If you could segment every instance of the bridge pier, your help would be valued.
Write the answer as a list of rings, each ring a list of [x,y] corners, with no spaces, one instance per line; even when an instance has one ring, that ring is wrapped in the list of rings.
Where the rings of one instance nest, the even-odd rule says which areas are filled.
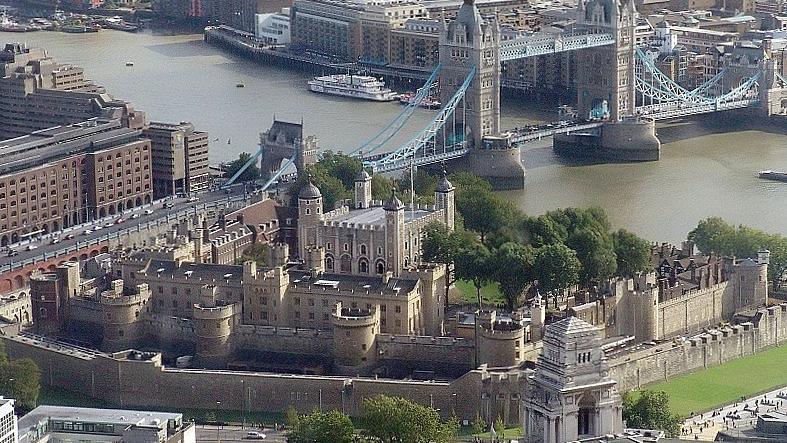
[[[553,137],[553,149],[557,154],[576,157],[591,158],[618,162],[659,161],[661,143],[655,134],[655,120],[647,118],[635,118],[631,117],[617,121],[604,123],[601,127],[599,133],[580,133],[558,134]]]
[[[484,137],[484,149],[473,149],[465,156],[447,162],[446,169],[451,172],[466,171],[485,179],[489,181],[495,191],[524,189],[526,172],[521,160],[521,152],[519,147],[510,145],[507,139],[500,137]]]

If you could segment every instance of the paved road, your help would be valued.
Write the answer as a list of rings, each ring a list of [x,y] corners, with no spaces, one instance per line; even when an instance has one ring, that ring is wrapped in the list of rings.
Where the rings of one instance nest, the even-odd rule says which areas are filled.
[[[756,396],[730,404],[706,413],[692,417],[684,422],[683,427],[687,434],[680,437],[684,439],[703,441],[714,441],[718,431],[729,429],[744,429],[753,427],[757,420],[757,413],[776,411],[787,414],[787,387],[783,387],[761,395]]]
[[[197,425],[196,432],[196,438],[197,442],[243,442],[247,443],[260,442],[276,442],[278,443],[287,442],[283,431],[274,431],[269,428],[263,429],[247,427],[243,428],[239,426],[222,426],[222,427],[203,425]],[[247,438],[247,433],[251,431],[256,431],[265,434],[266,438],[261,440],[259,439],[251,439]]]
[[[206,207],[214,206],[231,201],[244,199],[244,187],[240,185],[231,188],[227,191],[212,191],[199,194],[197,201],[191,201],[187,198],[174,198],[155,201],[149,206],[125,211],[121,214],[66,229],[57,234],[61,241],[55,244],[50,243],[56,234],[49,234],[37,239],[21,242],[10,246],[10,249],[20,252],[17,256],[9,257],[5,248],[0,254],[0,272],[5,272],[34,260],[39,261],[60,255],[79,247],[105,240],[111,234],[159,219],[165,218],[169,215],[186,212],[190,210],[202,210]],[[89,229],[94,230],[95,225],[102,228],[85,236],[84,232]],[[124,223],[116,224],[116,220],[121,217],[125,219]],[[172,203],[172,208],[164,208],[164,203]],[[139,218],[131,219],[132,214],[139,214]],[[27,250],[32,244],[36,249]],[[152,214],[146,214],[146,210],[152,210]],[[69,240],[67,236],[74,236]]]

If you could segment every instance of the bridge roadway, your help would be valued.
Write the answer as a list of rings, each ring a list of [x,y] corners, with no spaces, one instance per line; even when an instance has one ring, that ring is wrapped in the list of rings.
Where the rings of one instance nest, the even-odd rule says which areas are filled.
[[[237,185],[228,189],[229,193],[223,191],[210,191],[198,194],[198,202],[191,202],[186,198],[174,198],[158,200],[146,206],[124,211],[123,213],[68,228],[57,233],[50,233],[37,238],[10,245],[9,249],[18,251],[18,255],[9,258],[7,248],[0,252],[0,272],[11,271],[30,264],[58,257],[85,247],[107,241],[122,231],[139,226],[143,228],[168,217],[183,215],[197,211],[207,211],[226,205],[232,201],[245,200],[244,185]],[[52,245],[52,239],[56,236],[62,240]],[[118,225],[114,222],[121,217],[126,220]],[[172,203],[172,208],[164,208],[164,203]],[[139,214],[139,218],[133,219],[129,218],[134,214]],[[93,226],[103,226],[98,231],[93,230]],[[93,231],[85,236],[84,232],[89,229]],[[145,214],[145,210],[152,210],[152,214]],[[31,245],[36,248],[28,250]]]
[[[637,107],[637,114],[650,117],[659,120],[702,114],[713,112],[744,108],[759,103],[759,100],[749,99],[734,100],[736,101],[717,103],[695,104],[673,103],[666,103],[641,106]]]

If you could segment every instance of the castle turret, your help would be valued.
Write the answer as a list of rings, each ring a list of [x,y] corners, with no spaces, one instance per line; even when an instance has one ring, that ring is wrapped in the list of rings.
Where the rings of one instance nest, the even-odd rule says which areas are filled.
[[[476,321],[480,321],[478,340],[476,344],[479,348],[479,364],[486,364],[491,367],[507,367],[519,365],[522,361],[522,354],[524,347],[525,330],[520,319],[513,317],[504,321],[498,318],[495,311],[481,311]]]
[[[404,251],[404,226],[405,222],[404,215],[404,205],[395,194],[395,190],[392,190],[391,197],[384,205],[386,225],[386,238],[388,258],[388,270],[392,271],[394,276],[398,277],[403,267]]]
[[[232,351],[231,336],[235,320],[236,305],[217,300],[218,294],[216,285],[206,285],[201,288],[200,295],[200,303],[194,304],[193,309],[193,319],[195,328],[196,344],[196,356],[203,365],[218,367],[225,363]]]
[[[532,302],[530,310],[531,318],[530,328],[531,336],[531,341],[534,342],[541,340],[543,336],[543,331],[545,324],[545,316],[546,308],[540,293],[537,293]]]
[[[371,177],[365,170],[361,170],[355,179],[354,188],[354,201],[356,209],[362,209],[369,208],[372,200]]]
[[[104,338],[102,348],[112,351],[118,351],[134,347],[144,335],[144,324],[141,317],[144,312],[145,306],[149,300],[151,295],[148,284],[144,283],[136,286],[134,293],[124,295],[123,280],[113,280],[111,289],[102,293],[100,300],[103,317],[103,326]]]
[[[449,229],[453,230],[454,226],[455,209],[454,198],[454,193],[455,189],[451,182],[447,178],[445,171],[443,171],[443,178],[438,184],[435,193],[435,204],[437,209],[441,209],[444,211],[443,222]]]
[[[335,305],[332,316],[334,351],[334,363],[338,370],[346,374],[357,374],[374,364],[376,350],[375,346],[376,336],[379,332],[380,319],[378,306],[374,306],[369,309],[351,308],[343,307],[341,302]]]
[[[286,265],[289,260],[289,248],[288,244],[284,243],[276,243],[269,245],[269,266],[271,267],[282,266]]]
[[[298,235],[299,257],[304,260],[306,256],[306,248],[313,245],[317,245],[317,228],[319,224],[323,219],[322,206],[323,202],[320,190],[310,181],[300,190],[298,198],[298,210],[299,214],[298,223]]]

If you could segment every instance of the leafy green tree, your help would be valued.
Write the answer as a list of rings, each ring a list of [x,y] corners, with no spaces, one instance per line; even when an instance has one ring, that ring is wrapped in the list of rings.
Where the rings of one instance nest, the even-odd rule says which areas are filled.
[[[297,426],[300,420],[300,416],[297,411],[295,407],[291,405],[287,409],[285,413],[285,425],[291,429]]]
[[[391,190],[394,186],[395,182],[389,178],[379,174],[374,174],[371,181],[372,195],[373,200],[384,200],[388,198],[391,194]]]
[[[331,151],[326,151],[322,153],[320,160],[311,168],[314,174],[323,174],[337,178],[341,182],[344,189],[353,190],[355,179],[363,168],[363,164],[358,158],[349,156],[342,153],[335,153]]]
[[[308,415],[302,416],[286,435],[287,441],[291,443],[349,443],[353,441],[354,435],[354,429],[353,424],[348,416],[338,411],[322,412],[316,411]]]
[[[495,421],[493,426],[496,433],[500,438],[503,438],[505,431],[505,425],[501,416],[498,416]]]
[[[486,424],[480,414],[477,414],[471,425],[473,434],[481,434],[485,432]]]
[[[494,270],[493,256],[487,247],[477,239],[471,238],[465,243],[463,243],[455,258],[455,272],[457,278],[471,281],[477,291],[477,300],[480,308],[482,304],[482,299],[480,291],[483,286],[490,281]]]
[[[4,340],[0,340],[0,367],[6,366],[9,362]]]
[[[719,217],[711,217],[699,222],[697,227],[688,233],[688,239],[694,241],[696,246],[704,253],[716,252],[722,254],[724,250],[728,250],[728,244],[725,245],[734,234],[735,228],[727,223]]]
[[[639,273],[650,271],[652,267],[651,258],[651,248],[650,243],[635,234],[623,229],[612,233],[612,240],[617,261],[617,274],[627,277],[631,277]]]
[[[491,192],[481,192],[465,195],[461,198],[457,199],[457,209],[463,217],[465,228],[476,232],[481,236],[481,241],[485,243],[486,235],[499,229],[509,223],[514,210],[512,206]]]
[[[668,437],[678,437],[680,429],[681,417],[670,413],[669,402],[669,396],[663,391],[656,392],[648,390],[644,390],[637,395],[632,395],[632,393],[626,393],[623,397],[623,410],[622,415],[627,427],[634,428],[651,429],[655,429],[664,431]]]
[[[613,243],[606,232],[600,232],[591,228],[584,228],[572,233],[567,240],[566,245],[575,251],[582,266],[580,273],[580,282],[587,285],[593,281],[601,281],[613,275],[616,270],[617,266]]]
[[[237,261],[239,265],[247,261],[255,261],[258,265],[263,266],[267,265],[269,260],[269,248],[267,244],[259,243],[253,243],[244,250],[242,256]]]
[[[527,233],[529,243],[536,248],[551,244],[555,244],[564,242],[567,236],[565,229],[556,223],[552,218],[543,215],[535,218],[525,218],[523,222],[523,228]]]
[[[494,277],[498,284],[501,292],[504,296],[506,301],[506,308],[512,311],[518,308],[521,304],[521,298],[525,289],[534,279],[533,267],[535,255],[535,250],[529,246],[523,246],[516,243],[509,242],[504,244],[493,254],[494,260]]]
[[[460,236],[449,229],[443,223],[433,222],[425,227],[425,236],[421,246],[423,259],[428,262],[439,263],[445,265],[445,286],[444,303],[447,308],[450,287],[453,282],[453,264],[460,249]]]
[[[413,175],[413,187],[417,196],[426,197],[432,197],[437,187],[438,181],[438,177],[428,173],[425,169],[418,169]],[[409,169],[404,171],[399,181],[398,188],[404,190],[409,190],[411,186],[410,172]]]
[[[491,192],[492,190],[491,184],[486,180],[470,172],[462,171],[450,175],[449,179],[456,189],[456,195],[459,200],[467,194],[476,193],[482,193]]]
[[[554,296],[554,300],[555,308],[557,308],[558,301],[557,292],[578,283],[581,266],[575,251],[562,244],[546,245],[536,251],[534,262],[534,269],[538,282],[538,286],[542,292],[552,292]]]
[[[385,443],[420,443],[431,442],[440,443],[452,441],[456,433],[456,422],[442,422],[435,409],[417,404],[403,398],[379,395],[374,397],[368,398],[363,401],[363,411],[360,421],[366,435]]]
[[[239,154],[238,159],[224,165],[225,174],[225,178],[229,179],[236,173],[251,159],[251,155],[247,152],[243,152]],[[236,180],[236,182],[242,182],[255,180],[260,177],[260,169],[255,162],[246,169]]]
[[[5,368],[4,372],[6,376],[9,389],[5,389],[4,392],[10,392],[12,397],[16,400],[16,405],[21,409],[27,411],[34,409],[37,404],[37,400],[40,390],[40,371],[34,360],[27,358],[12,360]]]

